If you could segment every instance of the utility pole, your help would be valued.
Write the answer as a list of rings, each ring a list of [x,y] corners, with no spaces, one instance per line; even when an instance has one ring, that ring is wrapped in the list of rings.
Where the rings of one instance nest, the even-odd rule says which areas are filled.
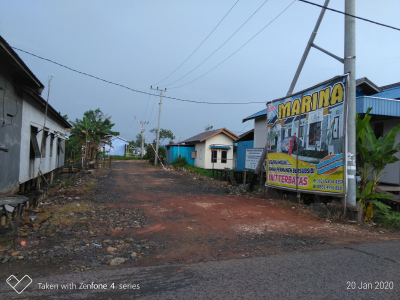
[[[344,73],[349,73],[348,90],[348,105],[347,136],[348,145],[347,154],[347,177],[348,181],[347,190],[347,197],[346,202],[352,206],[356,206],[356,130],[356,76],[356,59],[355,36],[355,18],[345,15],[345,26],[344,57]],[[355,0],[345,0],[345,14],[355,15]]]
[[[158,120],[157,138],[156,141],[156,152],[154,164],[156,165],[157,163],[158,158],[159,142],[160,124],[161,118],[161,114],[162,98],[163,92],[166,92],[166,88],[163,90],[158,88],[158,87],[155,89],[151,86],[151,90],[156,90],[156,91],[160,93],[159,113]]]
[[[143,159],[144,147],[144,126],[150,122],[142,122],[144,121],[140,122],[142,126],[143,130],[142,128],[141,141],[141,156]]]

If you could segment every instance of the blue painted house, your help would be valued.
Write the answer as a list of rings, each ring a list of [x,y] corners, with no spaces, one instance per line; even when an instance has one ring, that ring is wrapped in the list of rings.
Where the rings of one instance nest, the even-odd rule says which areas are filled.
[[[129,144],[129,142],[125,139],[119,136],[115,136],[117,137],[113,137],[110,139],[112,148],[111,149],[111,155],[125,156],[127,152],[127,147]]]
[[[370,123],[377,137],[387,135],[389,131],[400,123],[400,82],[379,87],[367,78],[363,77],[356,81],[356,113],[361,114],[366,113],[368,108],[372,107],[370,114],[372,117]],[[264,109],[242,120],[243,123],[254,119],[254,148],[264,148],[266,142],[266,114],[267,110]],[[381,179],[381,183],[395,185],[397,190],[400,185],[400,161],[389,165],[383,171],[387,173]],[[396,144],[400,142],[400,132],[396,137]],[[400,153],[395,155],[400,159]],[[390,190],[390,188],[386,191],[393,191],[396,189]]]
[[[240,171],[244,171],[245,167],[246,153],[246,149],[250,148],[254,148],[254,129],[252,129],[239,136],[239,138],[236,142],[237,146],[236,157],[237,162],[236,169]]]
[[[167,148],[166,155],[166,164],[170,164],[175,161],[178,157],[185,157],[189,165],[194,165],[195,160],[194,159],[192,152],[196,151],[195,150],[195,146],[193,145],[184,145],[180,143],[173,143],[175,144],[166,145],[166,150]]]

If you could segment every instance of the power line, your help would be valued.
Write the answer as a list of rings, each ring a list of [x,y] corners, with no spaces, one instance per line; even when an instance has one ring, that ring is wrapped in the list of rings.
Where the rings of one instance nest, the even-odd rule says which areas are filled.
[[[240,131],[236,131],[237,133],[241,133],[245,131],[243,130],[248,127],[250,123],[251,125],[251,122],[248,122]]]
[[[214,28],[208,35],[186,59],[186,60],[181,63],[174,71],[162,80],[157,83],[153,84],[156,85],[162,82],[167,79],[172,75],[188,60],[192,57],[192,56],[200,47],[210,36],[216,29],[225,18],[236,5],[239,1],[240,0],[237,0],[234,4],[224,16]]]
[[[185,84],[179,86],[173,87],[168,88],[170,89],[174,89],[182,87],[194,82],[208,74],[226,61],[238,52],[245,46],[260,33],[266,28],[273,22],[281,15],[292,5],[297,1],[295,0],[294,1],[290,3],[287,7],[272,20],[265,26],[252,37],[244,44],[229,56],[221,62],[207,72],[191,81]]]
[[[400,28],[398,28],[388,25],[381,23],[376,22],[369,19],[364,18],[360,17],[350,14],[337,10],[330,8],[326,7],[325,9],[329,10],[345,15],[368,22],[378,25],[390,28],[396,30],[400,31]],[[324,7],[324,6],[311,2],[304,0],[299,0],[299,1],[316,6],[320,7]]]
[[[119,136],[124,136],[128,131],[131,127],[134,122],[134,119],[122,135]]]
[[[38,58],[52,63],[65,68],[69,70],[101,81],[117,86],[127,89],[131,91],[143,94],[157,96],[159,95],[157,95],[142,91],[134,89],[118,83],[112,82],[84,72],[80,71],[74,69],[46,58],[41,57],[24,50],[15,47],[9,46],[12,48],[16,50],[20,51]],[[242,102],[238,103],[232,102],[221,102],[217,103],[202,101],[189,100],[166,96],[164,96],[164,98],[184,102],[195,103],[199,104],[222,105],[234,105],[261,104],[259,103],[265,104],[265,101],[259,102]]]
[[[265,0],[257,10],[240,26],[230,37],[213,52],[204,60],[197,66],[192,70],[185,75],[178,79],[168,84],[162,86],[168,86],[177,82],[181,80],[190,74],[197,69],[213,55],[227,43],[243,26],[260,10],[269,0]]]
[[[147,113],[148,103],[149,105],[150,93],[147,100],[147,101],[145,113],[142,119],[143,122]]]
[[[152,123],[157,119],[158,115],[157,113],[155,117],[150,123]]]
[[[149,118],[150,121],[150,117],[151,118],[155,103],[156,99],[155,95],[153,99],[153,104],[152,108]]]

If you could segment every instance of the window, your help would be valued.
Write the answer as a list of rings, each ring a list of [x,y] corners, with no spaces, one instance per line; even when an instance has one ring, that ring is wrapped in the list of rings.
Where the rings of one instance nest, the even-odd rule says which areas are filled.
[[[292,135],[292,130],[290,127],[288,130],[288,137],[291,137]]]
[[[221,163],[227,163],[227,151],[222,151],[221,156]]]
[[[46,146],[48,134],[48,131],[43,131],[42,134],[41,151],[42,157],[45,157],[46,153]]]
[[[217,163],[217,152],[218,151],[214,150],[212,152],[211,162],[213,163]]]
[[[375,123],[374,126],[374,133],[377,139],[378,139],[378,138],[383,136],[384,123],[380,122],[381,123]]]
[[[200,149],[199,152],[199,160],[203,159],[202,158],[202,149]]]
[[[29,158],[32,159],[36,158],[40,158],[40,152],[36,136],[38,131],[36,127],[32,126],[31,127],[30,146],[30,151]]]
[[[283,128],[281,132],[282,132],[282,141],[285,137],[285,131]]]
[[[197,155],[197,151],[191,151],[191,158],[194,159],[195,159]]]
[[[303,137],[304,135],[304,126],[300,126],[299,135],[299,137]]]
[[[309,145],[316,145],[316,142],[319,141],[320,141],[321,131],[321,122],[310,123],[309,141]]]
[[[52,157],[53,149],[54,138],[54,134],[50,134],[50,150],[49,157]]]

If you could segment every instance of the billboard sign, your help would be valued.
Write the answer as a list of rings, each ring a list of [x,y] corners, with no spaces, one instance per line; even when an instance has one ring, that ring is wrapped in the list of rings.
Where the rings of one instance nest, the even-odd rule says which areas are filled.
[[[263,148],[248,148],[246,149],[245,164],[245,169],[250,169],[255,170],[260,159],[263,151]]]
[[[269,147],[267,157],[267,178],[266,185],[291,189],[324,193],[345,194],[344,175],[345,156],[346,88],[347,75],[336,77],[311,88],[285,98],[278,99],[267,104],[268,115],[268,137]]]

